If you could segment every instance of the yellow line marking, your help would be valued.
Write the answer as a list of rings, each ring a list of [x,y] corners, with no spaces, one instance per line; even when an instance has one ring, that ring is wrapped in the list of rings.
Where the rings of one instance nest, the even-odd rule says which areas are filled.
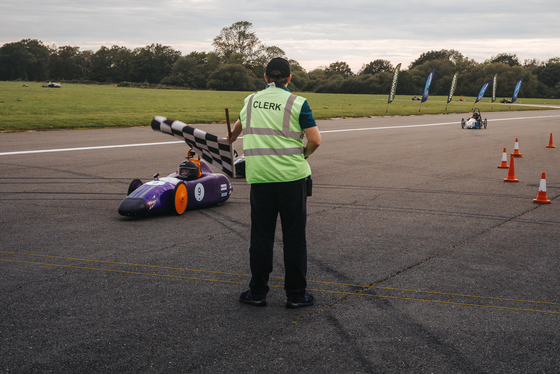
[[[215,274],[228,275],[250,277],[252,275],[234,273],[220,272],[216,271],[202,270],[183,268],[169,267],[154,265],[139,264],[133,263],[114,262],[108,261],[87,259],[66,257],[47,255],[22,253],[14,252],[0,251],[0,253],[38,257],[58,259],[87,262],[101,263],[108,264],[141,267],[155,268],[171,270],[176,270],[196,272]]]
[[[333,285],[369,289],[377,289],[404,292],[421,293],[448,296],[485,299],[493,300],[530,303],[552,305],[560,305],[560,303],[549,302],[506,298],[482,296],[464,294],[448,293],[433,291],[427,291],[376,286],[360,285],[334,282],[307,280],[308,283],[312,283]],[[213,274],[248,277],[252,275],[245,274],[214,271],[162,266],[131,263],[117,262],[68,257],[48,255],[21,253],[17,252],[0,251],[0,253],[38,257],[78,261],[130,266],[185,271]],[[281,280],[285,278],[277,277],[270,277],[270,279]]]
[[[308,283],[326,284],[359,288],[378,289],[405,292],[422,293],[449,296],[486,299],[493,300],[519,302],[552,305],[560,305],[559,303],[506,298],[492,297],[472,295],[448,293],[432,291],[427,291],[374,286],[350,284],[334,282],[307,280]],[[0,253],[39,257],[59,259],[88,262],[100,263],[116,265],[143,267],[171,270],[187,271],[212,274],[229,275],[234,276],[251,277],[251,275],[245,274],[222,272],[206,270],[202,270],[185,268],[169,267],[154,265],[149,265],[132,263],[116,262],[67,257],[47,255],[0,251]],[[285,278],[278,277],[270,277],[270,279],[283,280]]]
[[[78,266],[72,265],[66,265],[45,263],[35,262],[22,261],[14,260],[0,259],[0,261],[18,263],[50,266],[68,268],[88,270],[104,271],[109,272],[129,274],[138,275],[145,275],[162,277],[183,279],[192,280],[199,280],[206,281],[223,283],[240,284],[249,285],[245,282],[227,281],[221,280],[200,278],[192,277],[181,276],[139,272],[120,270],[105,269],[99,268]]]
[[[379,295],[374,295],[355,292],[349,292],[315,289],[307,289],[310,291],[348,295],[374,297],[398,300],[418,301],[452,305],[478,307],[490,308],[508,310],[532,312],[551,314],[556,314],[560,315],[560,312],[517,308],[506,307],[463,303],[432,300],[391,296]],[[16,263],[40,265],[67,268],[89,270],[101,271],[126,274],[154,276],[168,278],[196,280],[232,284],[238,284],[249,285],[245,282],[230,281],[211,279],[200,278],[161,274],[137,272],[129,271],[77,266],[73,265],[66,265],[34,262],[0,259],[0,261]],[[270,287],[279,288],[283,288],[283,286],[274,285],[270,285]]]
[[[549,302],[517,299],[494,297],[482,296],[462,294],[448,293],[433,291],[414,290],[408,289],[403,289],[387,287],[373,286],[362,286],[349,284],[319,281],[308,280],[307,283],[312,283],[331,284],[344,286],[357,287],[362,287],[368,289],[379,289],[396,291],[405,292],[422,293],[429,294],[450,296],[471,298],[486,299],[492,300],[507,301],[529,303],[543,304],[552,305],[560,305],[560,303]]]
[[[433,300],[391,296],[377,295],[358,293],[353,293],[336,291],[324,290],[312,289],[308,289],[309,291],[331,293],[344,294],[360,296],[365,296],[372,297],[393,299],[414,301],[418,301],[436,303],[452,305],[467,306],[489,308],[502,309],[509,310],[522,311],[543,313],[552,314],[556,314],[560,315],[560,312],[538,310],[518,308],[496,306],[477,304],[462,303]]]

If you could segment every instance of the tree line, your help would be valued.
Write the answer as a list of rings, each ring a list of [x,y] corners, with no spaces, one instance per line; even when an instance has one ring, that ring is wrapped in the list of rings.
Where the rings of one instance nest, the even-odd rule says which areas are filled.
[[[250,22],[241,21],[224,28],[213,41],[214,50],[208,53],[195,51],[185,55],[169,46],[154,44],[132,50],[123,46],[102,47],[95,52],[74,46],[48,46],[36,39],[25,39],[18,42],[7,43],[0,47],[0,80],[88,82],[111,83],[123,86],[169,86],[193,89],[205,89],[239,91],[251,91],[265,88],[263,76],[267,62],[274,57],[286,57],[286,53],[278,46],[266,46],[257,37]],[[455,95],[476,96],[483,83],[498,74],[496,95],[500,97],[511,96],[518,78],[525,78],[519,95],[527,97],[560,98],[560,57],[551,58],[547,61],[532,59],[521,62],[515,54],[500,53],[481,63],[475,61],[454,50],[444,50],[424,52],[407,67],[401,68],[396,93],[402,95],[421,95],[430,69],[436,68],[430,91],[430,95],[448,95],[453,75],[459,73]],[[395,68],[389,61],[380,59],[364,64],[358,72],[354,73],[346,62],[340,61],[308,71],[302,68],[297,61],[289,59],[293,77],[289,86],[290,90],[325,93],[389,94]]]

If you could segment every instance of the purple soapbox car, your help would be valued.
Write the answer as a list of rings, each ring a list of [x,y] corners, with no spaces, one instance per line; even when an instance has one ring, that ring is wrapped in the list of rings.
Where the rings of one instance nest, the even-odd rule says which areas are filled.
[[[130,183],[127,196],[121,203],[118,210],[119,214],[125,216],[141,216],[149,214],[173,212],[179,215],[183,214],[188,209],[193,209],[220,204],[228,200],[232,192],[232,187],[228,178],[224,175],[214,173],[205,161],[194,157],[194,153],[190,149],[186,160],[181,163],[179,170],[163,178],[159,178],[159,174],[154,175],[154,180],[143,184],[141,180],[135,179]]]

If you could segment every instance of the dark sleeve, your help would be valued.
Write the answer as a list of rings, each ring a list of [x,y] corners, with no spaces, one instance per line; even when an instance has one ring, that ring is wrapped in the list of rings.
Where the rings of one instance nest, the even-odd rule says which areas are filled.
[[[315,121],[310,107],[307,101],[307,99],[302,106],[302,107],[299,118],[299,122],[302,129],[308,128],[312,127],[317,126]]]

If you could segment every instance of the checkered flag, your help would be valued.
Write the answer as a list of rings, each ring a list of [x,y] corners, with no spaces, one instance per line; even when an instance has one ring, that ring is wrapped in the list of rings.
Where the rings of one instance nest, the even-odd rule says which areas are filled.
[[[162,132],[184,140],[196,153],[209,163],[222,171],[229,176],[235,178],[235,172],[233,152],[233,148],[226,138],[221,138],[190,126],[179,121],[175,121],[161,116],[155,116],[151,123],[152,130]]]

